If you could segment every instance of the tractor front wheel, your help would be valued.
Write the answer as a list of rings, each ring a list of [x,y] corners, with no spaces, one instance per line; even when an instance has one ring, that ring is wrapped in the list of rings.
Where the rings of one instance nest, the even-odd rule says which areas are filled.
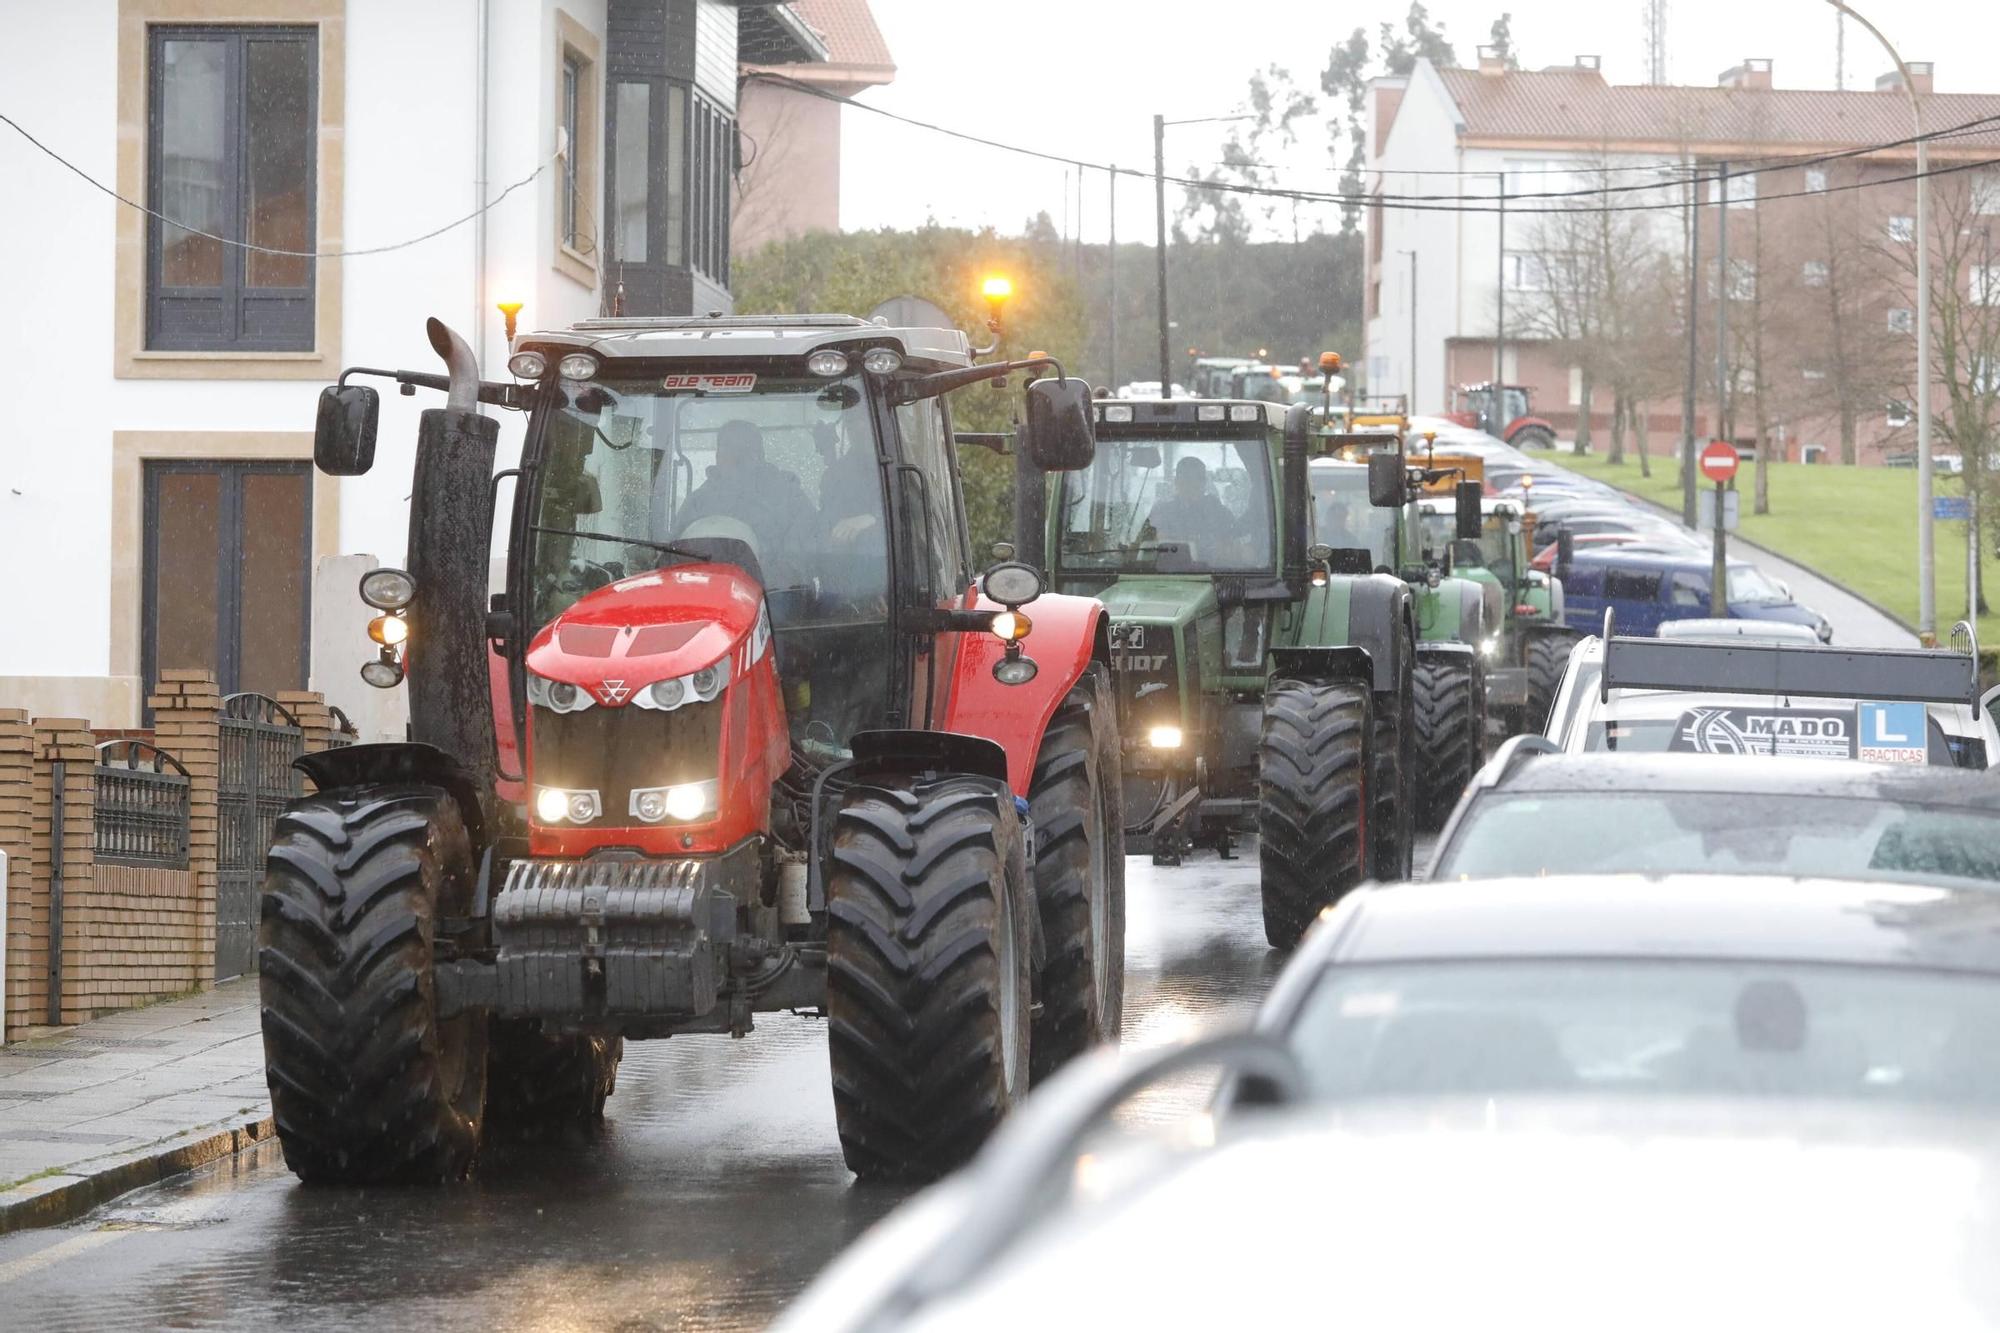
[[[1417,823],[1427,832],[1440,829],[1481,762],[1484,729],[1483,684],[1476,656],[1464,656],[1418,663],[1412,680],[1415,703],[1415,765],[1417,769]]]
[[[1030,1071],[1033,902],[1014,799],[985,778],[951,777],[901,785],[859,784],[849,790],[836,816],[828,872],[828,1008],[831,1072],[839,1137],[849,1169],[864,1180],[933,1180],[965,1162],[1028,1088]]]
[[[524,1137],[537,1137],[595,1124],[602,1119],[606,1101],[615,1089],[616,1072],[623,1055],[623,1038],[591,1034],[549,1034],[534,1020],[494,1019],[490,1034],[487,1107],[488,1127]]]
[[[1528,675],[1528,699],[1525,710],[1522,731],[1528,733],[1547,733],[1552,705],[1568,666],[1569,657],[1578,637],[1567,633],[1545,632],[1532,635],[1526,644],[1524,656]]]
[[[1094,665],[1066,698],[1051,721],[1039,751],[1028,797],[1036,840],[1035,884],[1045,949],[1032,1042],[1031,1076],[1038,1082],[1097,1043],[1118,1041],[1122,1012],[1125,902],[1121,758],[1112,688],[1105,668]]]
[[[437,787],[400,785],[332,790],[295,802],[277,819],[262,898],[259,943],[262,1030],[274,1118],[288,1166],[308,1183],[365,1184],[451,1180],[467,1173],[480,1141],[487,1069],[487,1015],[473,1010],[442,1020],[437,1013],[432,947],[437,918],[468,914],[473,897],[473,864],[466,829],[454,799]]]
[[[1322,683],[1279,677],[1266,690],[1259,752],[1258,815],[1262,907],[1268,943],[1281,950],[1294,947],[1320,910],[1334,902],[1365,878],[1366,771],[1371,699],[1365,685]]]

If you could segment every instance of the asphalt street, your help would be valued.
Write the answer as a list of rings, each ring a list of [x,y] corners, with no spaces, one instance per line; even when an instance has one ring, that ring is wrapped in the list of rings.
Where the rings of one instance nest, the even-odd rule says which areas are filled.
[[[761,1328],[838,1250],[903,1197],[902,1191],[857,1186],[844,1168],[835,1136],[823,1025],[781,1015],[741,1042],[705,1037],[629,1044],[602,1134],[575,1142],[499,1149],[485,1157],[474,1179],[455,1188],[360,1191],[301,1187],[270,1144],[111,1203],[70,1226],[0,1237],[0,1326],[42,1330],[161,1329],[515,1329],[717,1330]],[[1281,965],[1263,941],[1254,851],[1227,863],[1205,853],[1176,870],[1129,861],[1125,1044],[1160,1045],[1249,1013]],[[1166,1121],[1200,1108],[1209,1084],[1199,1073],[1140,1097],[1125,1113],[1131,1122]]]

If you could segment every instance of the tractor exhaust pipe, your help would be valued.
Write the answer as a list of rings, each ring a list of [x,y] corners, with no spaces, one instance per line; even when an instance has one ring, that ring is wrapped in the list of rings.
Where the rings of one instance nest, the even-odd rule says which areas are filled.
[[[492,475],[500,423],[477,413],[479,378],[477,360],[461,337],[433,317],[426,325],[430,340],[449,370],[448,406],[421,412],[405,558],[415,586],[407,660],[411,739],[441,749],[474,775],[481,793],[491,792],[496,774],[495,721],[490,698],[486,614],[492,518]]]
[[[1281,497],[1283,509],[1282,577],[1293,599],[1304,599],[1307,589],[1307,524],[1310,493],[1308,466],[1312,406],[1308,403],[1297,403],[1288,408],[1283,429],[1281,457]]]

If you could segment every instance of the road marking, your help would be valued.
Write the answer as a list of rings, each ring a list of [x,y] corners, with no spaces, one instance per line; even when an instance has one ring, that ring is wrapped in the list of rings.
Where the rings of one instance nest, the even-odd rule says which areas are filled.
[[[0,1285],[4,1285],[131,1233],[123,1231],[101,1230],[78,1234],[25,1257],[0,1265]]]

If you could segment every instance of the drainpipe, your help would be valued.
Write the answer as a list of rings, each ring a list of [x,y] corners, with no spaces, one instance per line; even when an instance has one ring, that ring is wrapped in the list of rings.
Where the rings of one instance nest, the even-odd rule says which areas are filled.
[[[475,42],[476,79],[475,106],[475,183],[476,207],[483,210],[487,202],[488,178],[488,116],[490,0],[473,0],[477,11]],[[480,368],[486,364],[486,313],[488,309],[487,216],[482,210],[475,222],[475,307],[472,324],[475,331],[474,353]]]

